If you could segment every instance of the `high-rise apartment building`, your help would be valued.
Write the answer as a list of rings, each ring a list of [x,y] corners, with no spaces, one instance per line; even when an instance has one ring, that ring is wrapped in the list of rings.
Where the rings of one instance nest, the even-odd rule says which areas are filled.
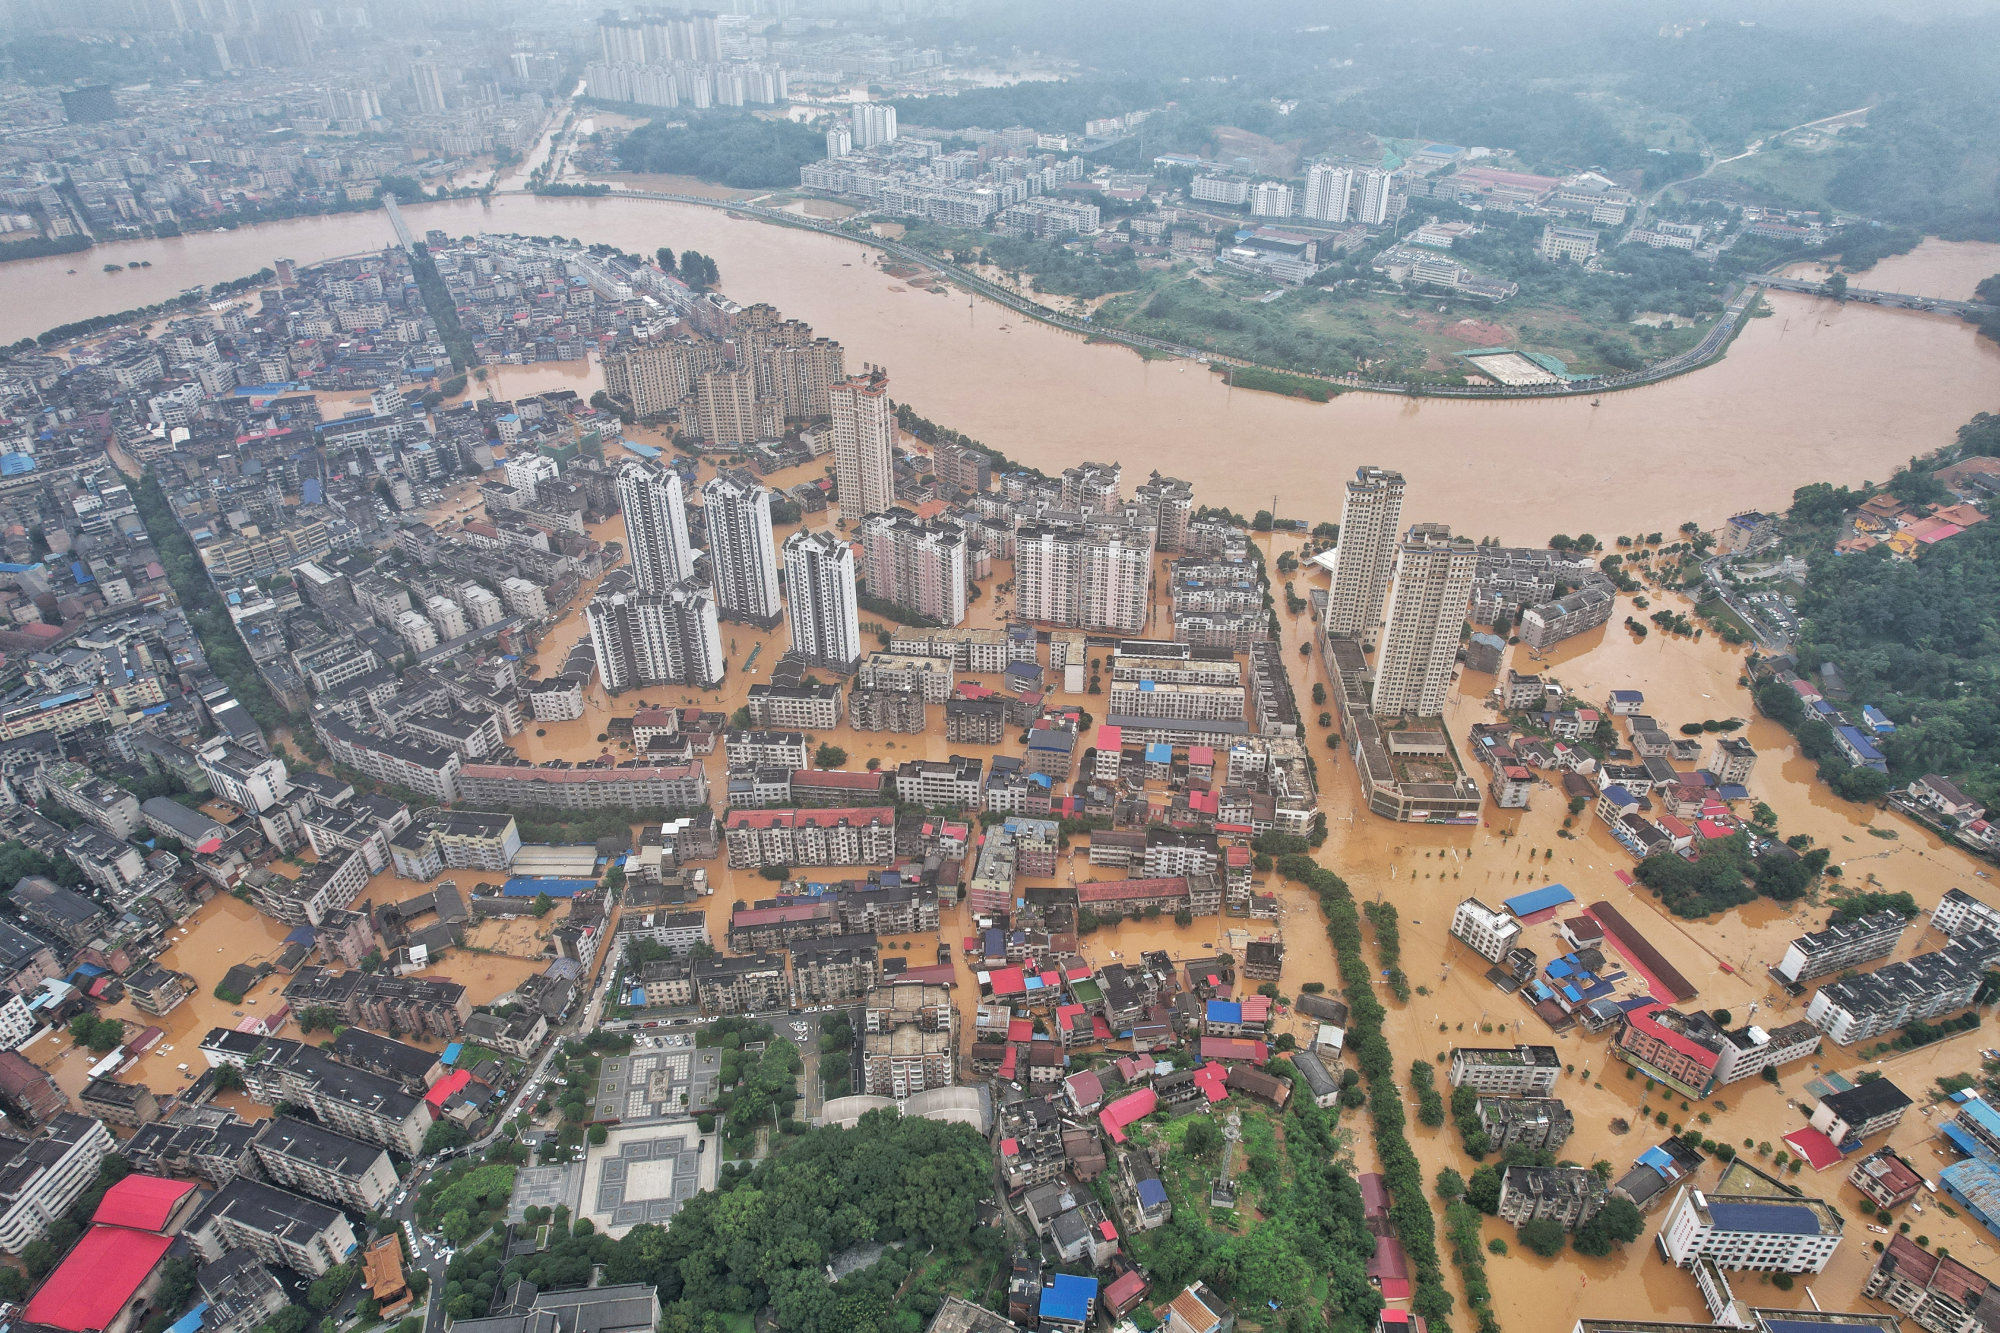
[[[838,497],[843,517],[852,520],[889,509],[894,503],[894,456],[895,424],[887,392],[887,374],[877,369],[863,375],[850,377],[829,387],[829,406],[833,431]]]
[[[658,592],[636,589],[621,570],[607,577],[584,614],[604,687],[614,695],[632,688],[665,684],[720,685],[726,670],[716,607],[708,589],[691,580]]]
[[[852,152],[854,145],[853,133],[848,125],[836,123],[826,131],[826,157],[837,158]]]
[[[1345,222],[1349,216],[1349,198],[1353,183],[1353,172],[1350,168],[1329,163],[1315,163],[1308,170],[1301,212],[1305,218],[1330,222]]]
[[[777,625],[783,615],[768,491],[748,471],[726,468],[703,487],[712,581],[719,616],[769,628]]]
[[[1249,203],[1252,215],[1258,217],[1286,218],[1292,216],[1294,211],[1294,194],[1291,186],[1280,182],[1260,182],[1252,187]]]
[[[777,431],[771,405],[760,401],[756,393],[754,371],[740,368],[707,370],[695,377],[692,420],[690,424],[705,444],[724,446],[743,445],[776,435]]]
[[[1440,716],[1470,601],[1472,581],[1477,567],[1477,548],[1468,538],[1453,538],[1445,524],[1414,525],[1398,551],[1394,588],[1377,660],[1371,710],[1377,716],[1414,715],[1428,717]]]
[[[442,113],[446,108],[446,99],[441,70],[435,61],[421,60],[412,62],[411,71],[419,111],[426,114]]]
[[[850,673],[856,669],[862,654],[857,602],[855,561],[850,543],[830,531],[810,532],[802,530],[788,537],[784,549],[792,648],[811,663]]]
[[[959,625],[966,617],[966,538],[960,526],[945,520],[921,521],[905,509],[870,514],[862,523],[863,568],[870,596],[894,603],[942,625]]]
[[[1149,608],[1154,529],[1116,524],[1032,523],[1017,530],[1015,578],[1018,613],[1024,619],[1068,627],[1135,633],[1144,628]]]
[[[1327,614],[1329,635],[1368,640],[1380,623],[1390,577],[1395,562],[1405,483],[1402,474],[1370,466],[1358,468],[1355,479],[1347,484]]]
[[[625,521],[627,552],[633,580],[639,592],[662,592],[693,577],[695,553],[690,540],[681,478],[673,469],[636,461],[623,464],[615,480]]]
[[[1355,172],[1350,216],[1352,220],[1373,226],[1385,225],[1388,220],[1391,190],[1395,174],[1378,168],[1361,168]]]
[[[856,103],[851,110],[851,125],[853,146],[863,148],[894,142],[898,137],[897,113],[891,105],[877,103]]]
[[[696,375],[721,366],[721,349],[716,343],[676,340],[635,345],[605,353],[602,360],[607,393],[628,402],[637,418],[646,419],[678,410],[692,392]]]
[[[1134,497],[1154,525],[1156,550],[1165,553],[1178,553],[1186,546],[1188,525],[1193,509],[1193,495],[1191,483],[1174,478],[1164,477],[1155,470],[1146,482],[1136,489]]]

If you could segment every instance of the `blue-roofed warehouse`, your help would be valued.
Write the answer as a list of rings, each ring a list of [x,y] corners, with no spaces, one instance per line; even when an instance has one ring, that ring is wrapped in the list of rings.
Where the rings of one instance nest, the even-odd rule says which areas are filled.
[[[1575,896],[1565,885],[1552,884],[1504,899],[1504,906],[1517,917],[1524,918],[1541,911],[1575,901]]]

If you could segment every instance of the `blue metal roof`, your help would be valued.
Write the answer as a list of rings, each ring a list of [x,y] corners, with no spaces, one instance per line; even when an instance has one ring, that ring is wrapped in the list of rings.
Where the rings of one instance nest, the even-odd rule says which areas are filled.
[[[1661,1147],[1657,1145],[1649,1148],[1638,1156],[1637,1164],[1651,1167],[1665,1174],[1675,1169],[1674,1158]]]
[[[1893,1319],[1886,1319],[1872,1325],[1852,1323],[1853,1315],[1847,1315],[1838,1321],[1806,1317],[1796,1318],[1772,1318],[1766,1315],[1761,1322],[1768,1333],[1859,1333],[1872,1328],[1877,1333],[1894,1333],[1898,1323]]]
[[[177,1321],[168,1328],[167,1333],[193,1333],[202,1326],[204,1316],[210,1305],[205,1301],[196,1305]]]
[[[1731,1202],[1723,1202],[1710,1195],[1708,1209],[1716,1231],[1793,1235],[1814,1235],[1820,1232],[1819,1219],[1812,1209],[1801,1205]]]
[[[1575,896],[1565,885],[1553,884],[1504,899],[1502,904],[1517,917],[1523,917],[1550,907],[1575,901]]]
[[[1059,1273],[1049,1278],[1049,1285],[1042,1290],[1039,1311],[1040,1318],[1081,1324],[1089,1319],[1098,1285],[1095,1279]]]
[[[514,877],[506,881],[502,894],[512,897],[535,897],[544,893],[553,898],[566,898],[596,887],[596,881],[587,879]]]
[[[1171,763],[1172,751],[1172,746],[1164,742],[1154,742],[1148,744],[1145,751],[1145,761],[1151,763]]]
[[[448,1065],[455,1065],[463,1050],[463,1042],[454,1042],[447,1045],[440,1057],[441,1062]]]
[[[1157,1206],[1167,1201],[1167,1192],[1162,1182],[1155,1178],[1144,1178],[1139,1181],[1137,1187],[1137,1196],[1142,1205],[1150,1207]]]
[[[1207,1021],[1234,1024],[1240,1024],[1242,1020],[1242,1007],[1240,1003],[1215,1000],[1210,1000],[1206,1007],[1206,1017]]]
[[[1968,1099],[1962,1103],[1960,1115],[2000,1140],[2000,1112],[1982,1099],[1975,1096]]]

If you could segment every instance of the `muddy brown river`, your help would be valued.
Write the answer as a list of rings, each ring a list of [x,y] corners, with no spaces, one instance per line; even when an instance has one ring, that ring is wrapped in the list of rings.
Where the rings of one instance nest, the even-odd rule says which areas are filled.
[[[1470,402],[1349,393],[1325,405],[1228,388],[1199,363],[1143,360],[1121,346],[1097,345],[957,292],[924,293],[878,271],[875,251],[840,239],[734,218],[712,209],[639,200],[506,197],[408,208],[412,228],[567,235],[649,254],[663,243],[715,255],[727,293],[742,302],[769,301],[845,344],[849,362],[887,365],[897,399],[1045,471],[1086,459],[1117,460],[1141,475],[1153,468],[1194,481],[1202,499],[1247,513],[1276,504],[1282,517],[1337,518],[1341,481],[1363,462],[1398,467],[1410,477],[1409,516],[1520,542],[1562,531],[1607,534],[1667,530],[1690,518],[1711,524],[1740,509],[1781,504],[1806,480],[1879,481],[1900,461],[1944,443],[1973,412],[2000,407],[2000,351],[1959,320],[1774,294],[1770,316],[1750,321],[1720,364],[1662,384],[1591,399]],[[245,275],[283,256],[302,263],[379,248],[392,239],[385,215],[371,212],[97,248],[88,254],[0,265],[0,339],[10,340],[70,319],[148,304],[193,285]],[[2000,267],[2000,245],[1931,243],[1887,262],[1865,284],[1959,296]],[[102,265],[144,260],[154,267],[105,275]]]

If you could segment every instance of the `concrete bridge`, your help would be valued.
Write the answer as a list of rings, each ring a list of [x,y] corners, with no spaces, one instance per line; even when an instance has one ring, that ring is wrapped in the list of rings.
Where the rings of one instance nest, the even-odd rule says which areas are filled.
[[[1993,307],[1974,301],[1956,301],[1895,292],[1886,292],[1848,286],[1843,300],[1932,313],[1952,314],[1969,319],[1976,319],[1990,312]],[[1760,275],[1746,278],[1747,282],[1759,287],[1811,295],[1829,295],[1825,282],[1817,280]]]

